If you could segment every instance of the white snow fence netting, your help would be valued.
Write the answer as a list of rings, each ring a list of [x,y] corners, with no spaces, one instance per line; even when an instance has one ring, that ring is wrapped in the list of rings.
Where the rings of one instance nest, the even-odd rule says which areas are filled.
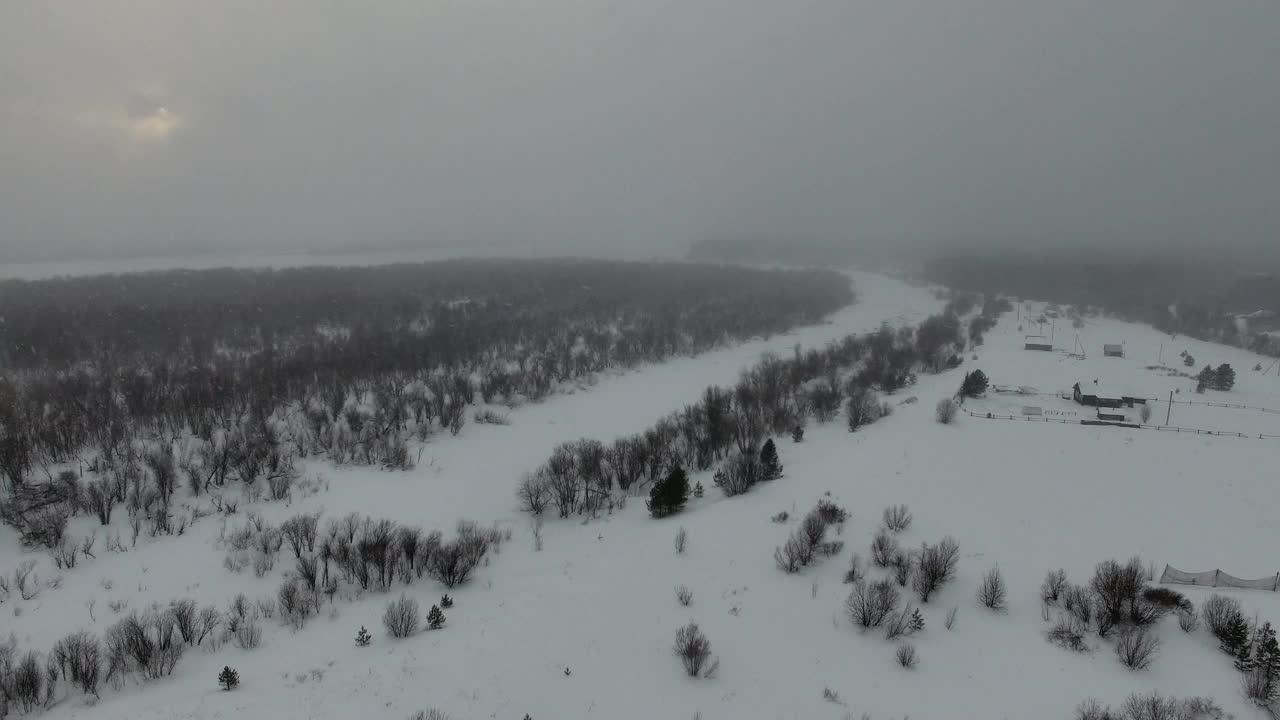
[[[1220,570],[1190,573],[1177,570],[1167,564],[1160,578],[1160,584],[1177,584],[1196,585],[1214,587],[1229,587],[1264,590],[1275,592],[1280,589],[1280,573],[1260,579],[1240,579]]]

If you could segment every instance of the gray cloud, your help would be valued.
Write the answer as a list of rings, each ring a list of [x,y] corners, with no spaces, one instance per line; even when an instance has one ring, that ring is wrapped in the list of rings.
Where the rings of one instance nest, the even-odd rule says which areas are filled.
[[[54,0],[0,4],[0,261],[139,253],[497,245],[524,252],[677,253],[699,237],[771,234],[877,244],[1095,244],[1183,248],[1208,244],[1252,253],[1280,245],[1280,6],[1272,0],[1081,0],[860,1],[848,0],[393,0],[356,4],[324,0],[131,0],[90,4]]]

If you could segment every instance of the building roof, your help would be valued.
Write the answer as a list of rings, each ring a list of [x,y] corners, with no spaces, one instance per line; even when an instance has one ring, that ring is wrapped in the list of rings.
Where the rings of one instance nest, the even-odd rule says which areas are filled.
[[[1120,385],[1102,383],[1096,384],[1091,380],[1079,382],[1081,393],[1083,395],[1090,395],[1102,398],[1119,399],[1127,397],[1143,398],[1147,396]]]

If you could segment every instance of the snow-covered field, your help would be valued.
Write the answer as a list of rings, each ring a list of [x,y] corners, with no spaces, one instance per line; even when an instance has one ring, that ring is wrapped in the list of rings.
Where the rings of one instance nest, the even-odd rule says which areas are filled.
[[[1238,675],[1205,630],[1186,636],[1169,617],[1155,629],[1164,646],[1147,672],[1126,671],[1104,643],[1090,654],[1075,654],[1046,643],[1037,588],[1047,569],[1060,567],[1083,583],[1098,560],[1133,556],[1191,571],[1218,568],[1245,578],[1277,572],[1274,470],[1280,441],[959,417],[951,427],[934,422],[934,403],[955,391],[963,372],[981,367],[995,383],[1056,391],[1084,379],[1145,388],[1156,398],[1178,387],[1185,398],[1280,408],[1280,378],[1251,372],[1257,358],[1240,350],[1164,336],[1151,329],[1102,319],[1086,321],[1087,359],[1024,351],[1014,314],[1007,315],[962,369],[930,377],[892,398],[895,414],[851,435],[841,421],[811,426],[802,444],[778,438],[785,476],[737,498],[723,498],[707,474],[695,476],[709,491],[673,518],[652,520],[640,501],[592,522],[546,520],[543,549],[535,552],[529,520],[515,509],[514,482],[562,441],[633,433],[697,397],[706,384],[728,384],[765,349],[781,352],[890,323],[914,323],[942,307],[928,292],[880,276],[854,273],[860,301],[818,328],[601,379],[595,386],[512,412],[509,427],[469,424],[459,437],[433,439],[413,472],[391,473],[310,463],[305,472],[319,491],[286,504],[262,502],[251,507],[274,523],[305,509],[335,515],[352,511],[448,530],[459,516],[510,526],[515,536],[455,597],[445,629],[395,641],[386,636],[380,621],[387,594],[334,604],[300,631],[269,623],[260,649],[188,652],[172,677],[105,691],[94,706],[76,694],[47,713],[50,718],[398,718],[434,706],[457,718],[560,720],[586,718],[860,718],[1065,718],[1088,695],[1116,705],[1134,690],[1212,696],[1239,718],[1263,717],[1241,697]],[[125,600],[124,612],[182,596],[223,607],[239,591],[252,598],[273,595],[288,561],[262,579],[223,570],[219,519],[207,517],[181,537],[146,540],[124,555],[97,551],[36,598],[0,605],[0,631],[42,651],[73,629],[103,630],[120,617],[109,604]],[[928,626],[912,640],[922,657],[914,671],[899,668],[882,633],[858,633],[842,611],[849,587],[840,582],[854,551],[865,559],[885,505],[907,502],[916,519],[901,541],[911,546],[954,535],[962,551],[958,578],[921,608]],[[827,491],[852,513],[840,536],[845,550],[795,575],[780,573],[771,557],[805,512]],[[1235,391],[1195,396],[1194,382],[1150,372],[1162,342],[1168,365],[1186,348],[1200,365],[1230,362],[1238,371]],[[704,629],[721,664],[715,679],[688,679],[670,650],[676,628],[693,619]],[[998,614],[981,608],[973,598],[981,574],[997,564],[1010,587],[1009,610]],[[1222,412],[1222,429],[1272,432],[1240,411],[1177,405],[1174,419],[1207,423]],[[1262,619],[1280,620],[1280,596],[1272,592],[1228,591]],[[14,567],[24,556],[7,527],[0,538],[0,571]],[[420,581],[405,590],[427,608],[445,589]],[[224,664],[238,668],[242,687],[222,693],[214,680]],[[45,554],[30,554],[44,582],[57,575]],[[1103,358],[1102,342],[1125,342],[1126,358]],[[683,583],[695,593],[690,607],[677,604],[672,588]],[[689,548],[677,556],[672,539],[681,526],[689,531]],[[353,638],[362,625],[375,635],[369,647],[355,647]],[[97,522],[79,517],[70,534],[88,534]],[[951,607],[959,608],[955,629],[943,629]],[[793,516],[787,525],[769,522],[782,509]],[[824,687],[838,694],[842,705],[822,699]],[[127,535],[121,510],[112,527]],[[1208,592],[1182,588],[1198,603]]]

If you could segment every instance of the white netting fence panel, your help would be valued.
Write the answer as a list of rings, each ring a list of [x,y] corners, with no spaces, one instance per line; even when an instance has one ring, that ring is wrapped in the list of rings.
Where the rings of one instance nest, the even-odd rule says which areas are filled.
[[[1200,572],[1184,572],[1167,565],[1160,579],[1160,583],[1195,585],[1214,587],[1229,587],[1264,590],[1276,592],[1280,587],[1280,574],[1258,579],[1246,579],[1238,578],[1220,570]]]

